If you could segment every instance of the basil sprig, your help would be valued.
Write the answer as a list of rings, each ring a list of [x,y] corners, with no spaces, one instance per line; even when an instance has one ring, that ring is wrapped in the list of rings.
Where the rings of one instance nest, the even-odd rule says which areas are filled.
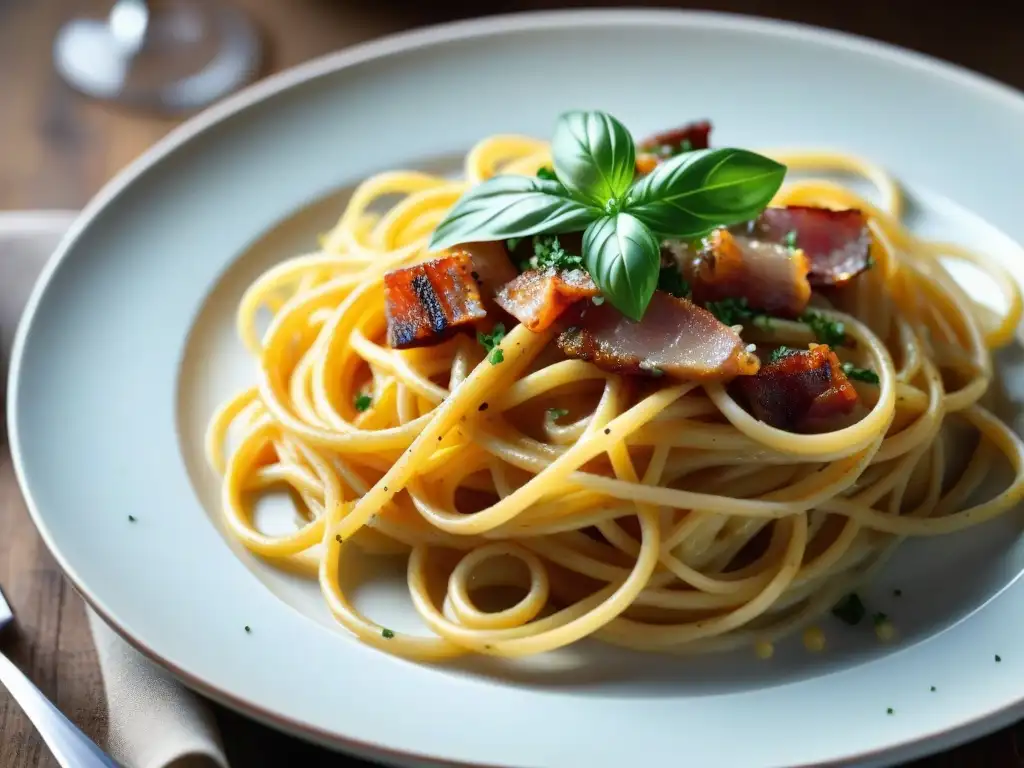
[[[601,215],[601,211],[575,200],[560,182],[525,176],[496,176],[473,188],[461,198],[433,233],[431,248],[442,248],[476,240],[499,240],[545,233],[556,234],[581,230]]]
[[[635,216],[627,212],[620,212],[611,216],[604,216],[591,223],[583,234],[583,258],[586,269],[592,276],[601,275],[601,281],[595,280],[603,295],[622,313],[637,320],[641,318],[657,285],[660,269],[660,248],[657,240],[650,230]]]
[[[582,262],[605,298],[624,315],[640,321],[657,286],[660,266],[659,239],[698,239],[716,228],[754,219],[769,203],[783,182],[786,166],[747,150],[729,148],[692,151],[668,160],[634,184],[636,144],[621,122],[606,113],[573,111],[563,114],[558,120],[551,146],[555,179],[497,175],[465,193],[434,232],[429,247],[439,249],[476,240],[499,240],[541,234],[559,234],[584,230]]]
[[[666,238],[691,240],[701,237],[718,226],[727,226],[756,218],[769,203],[781,184],[786,171],[786,167],[755,153],[740,149],[695,150],[678,156],[660,166],[632,187],[626,202],[626,209],[642,220],[652,231]]]
[[[636,148],[634,140],[623,124],[610,115],[600,112],[570,112],[563,115],[556,125],[551,145],[552,157],[556,176],[576,199],[583,200],[602,209],[612,201],[617,201],[629,190],[634,177]]]

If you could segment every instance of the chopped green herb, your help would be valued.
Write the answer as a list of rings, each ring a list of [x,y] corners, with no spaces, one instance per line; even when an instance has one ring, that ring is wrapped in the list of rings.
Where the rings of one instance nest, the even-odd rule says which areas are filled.
[[[505,326],[501,323],[497,323],[490,334],[486,334],[478,331],[477,336],[478,341],[488,353],[488,359],[494,366],[504,361],[503,350],[498,346],[505,336]]]
[[[683,298],[689,296],[690,292],[690,286],[683,277],[678,267],[670,265],[661,268],[659,272],[658,284],[657,285],[658,289],[664,291],[677,298]]]
[[[582,267],[582,256],[566,252],[559,241],[558,236],[538,236],[533,238],[534,256],[533,262],[538,269],[554,268],[560,270],[567,270],[578,269]]]
[[[934,685],[930,687],[930,691],[933,692],[934,692],[938,689]]]
[[[845,623],[852,626],[858,624],[863,618],[866,612],[864,605],[859,596],[855,593],[850,593],[834,606],[831,613]]]
[[[879,612],[873,613],[872,619],[873,623],[876,627],[885,623],[889,621],[888,617],[885,613]]]
[[[546,410],[549,417],[552,421],[556,421],[561,418],[568,415],[569,411],[567,409],[559,408],[550,408]]]
[[[549,167],[544,166],[539,168],[536,174],[538,178],[546,180],[557,181],[557,177],[553,169]]]
[[[372,398],[365,394],[360,394],[355,397],[354,406],[358,412],[364,412],[372,405]]]
[[[490,352],[500,344],[506,333],[503,323],[497,323],[490,334],[486,334],[481,331],[477,332],[477,340],[483,346],[486,351]]]
[[[251,633],[251,628],[248,624],[244,627],[244,631],[247,633]]]
[[[506,240],[506,247],[509,252],[515,251],[518,246],[521,242],[523,238],[516,237],[518,238],[510,238]]]
[[[771,352],[770,361],[772,363],[776,363],[786,357],[797,354],[798,350],[793,349],[786,346],[780,346]]]
[[[787,234],[784,241],[786,246],[791,250],[797,249],[797,232],[794,230],[790,230]]]
[[[715,302],[707,302],[706,307],[711,312],[723,323],[728,326],[741,325],[748,323],[755,322],[756,318],[764,315],[764,313],[750,308],[745,297],[730,298]]]
[[[1002,660],[1000,655],[996,654],[994,657],[995,662],[999,663]]]
[[[798,319],[809,326],[819,342],[832,347],[842,346],[846,342],[845,327],[841,321],[834,321],[815,311],[807,310]]]
[[[383,639],[392,639],[395,637],[395,633],[391,630],[384,627],[381,632]]]
[[[533,256],[520,262],[518,266],[520,271],[553,269],[566,271],[583,268],[582,256],[568,253],[561,244],[557,236],[549,235],[539,235],[532,238]],[[514,244],[518,246],[520,239],[516,239]]]
[[[688,139],[683,139],[679,146],[680,153],[692,151],[693,147],[691,141]]]
[[[861,368],[854,366],[851,362],[842,363],[842,369],[844,373],[848,378],[872,384],[878,384],[880,380],[878,374],[869,369]]]
[[[876,261],[873,255],[869,253],[866,263],[866,269],[870,269],[874,267],[876,263]]]
[[[131,523],[137,522],[137,518],[133,515],[128,515],[128,518],[129,522],[133,522]]]
[[[888,715],[892,715],[894,714],[894,710],[892,707],[888,707],[890,708],[887,708],[887,713]]]

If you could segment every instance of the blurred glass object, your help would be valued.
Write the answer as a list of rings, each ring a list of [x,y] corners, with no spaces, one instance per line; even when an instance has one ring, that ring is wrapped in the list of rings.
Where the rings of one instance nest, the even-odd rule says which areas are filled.
[[[261,41],[254,24],[241,11],[213,0],[116,0],[106,19],[72,18],[60,29],[54,43],[53,56],[57,72],[75,89],[90,97],[163,112],[184,112],[202,108],[255,79],[260,65]]]

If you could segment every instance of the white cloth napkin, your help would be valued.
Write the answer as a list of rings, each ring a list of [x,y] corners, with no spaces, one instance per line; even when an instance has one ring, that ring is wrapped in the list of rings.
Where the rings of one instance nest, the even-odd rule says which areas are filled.
[[[228,764],[212,713],[202,700],[127,644],[88,607],[88,620],[94,639],[105,689],[109,721],[107,751],[126,768],[227,768]],[[6,383],[7,359],[16,324],[35,279],[73,219],[71,212],[0,213],[0,382]],[[6,387],[0,384],[0,396]]]

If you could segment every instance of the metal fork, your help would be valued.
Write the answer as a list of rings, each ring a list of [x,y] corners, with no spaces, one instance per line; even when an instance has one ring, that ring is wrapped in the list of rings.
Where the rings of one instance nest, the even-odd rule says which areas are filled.
[[[56,759],[63,768],[120,768],[116,762],[105,753],[55,707],[10,660],[0,653],[0,682],[11,694],[34,725]],[[0,591],[0,633],[14,622],[13,612]]]

